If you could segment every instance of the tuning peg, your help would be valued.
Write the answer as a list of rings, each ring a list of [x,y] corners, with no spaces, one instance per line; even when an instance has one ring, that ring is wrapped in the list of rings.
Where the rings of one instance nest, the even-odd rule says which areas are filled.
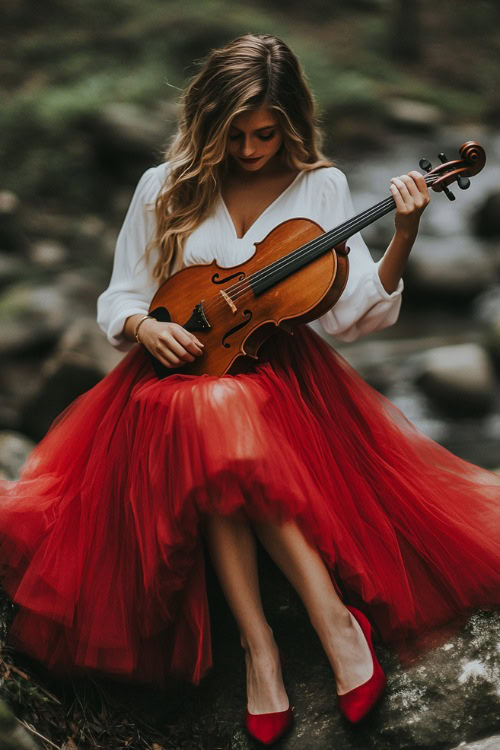
[[[457,179],[457,183],[459,187],[463,190],[469,188],[470,186],[470,179],[466,177],[460,176]]]
[[[420,168],[427,172],[431,171],[432,167],[431,163],[427,159],[423,158],[419,162]],[[448,187],[445,186],[441,189],[450,201],[455,201],[455,195],[450,191]],[[470,183],[467,178],[458,178],[457,182],[462,189],[466,189]],[[442,152],[438,154],[438,157],[442,163],[446,163],[448,160],[445,154]],[[460,184],[461,179],[464,185]]]

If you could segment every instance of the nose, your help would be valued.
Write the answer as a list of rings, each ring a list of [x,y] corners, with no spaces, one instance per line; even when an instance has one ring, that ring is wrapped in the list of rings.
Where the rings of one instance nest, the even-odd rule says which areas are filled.
[[[242,147],[241,155],[245,158],[251,158],[255,151],[255,147],[252,140],[250,136],[245,136],[245,138]]]

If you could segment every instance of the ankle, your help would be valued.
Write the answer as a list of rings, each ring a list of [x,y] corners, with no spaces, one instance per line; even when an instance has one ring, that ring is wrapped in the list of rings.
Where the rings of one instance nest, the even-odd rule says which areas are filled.
[[[325,638],[334,639],[336,632],[344,631],[354,625],[352,616],[350,611],[341,603],[332,608],[325,609],[318,613],[314,617],[310,616],[311,625],[322,641]]]
[[[266,652],[275,644],[273,631],[270,626],[265,626],[264,628],[258,631],[254,630],[250,633],[240,634],[240,643],[245,652],[255,655]]]

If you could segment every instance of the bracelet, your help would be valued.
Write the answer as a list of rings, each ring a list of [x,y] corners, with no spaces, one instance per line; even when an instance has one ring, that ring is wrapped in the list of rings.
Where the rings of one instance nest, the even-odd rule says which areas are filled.
[[[136,326],[135,331],[135,337],[136,341],[140,344],[142,344],[142,343],[139,338],[138,333],[139,329],[141,325],[146,319],[151,318],[149,319],[154,319],[153,317],[148,314],[141,319]]]

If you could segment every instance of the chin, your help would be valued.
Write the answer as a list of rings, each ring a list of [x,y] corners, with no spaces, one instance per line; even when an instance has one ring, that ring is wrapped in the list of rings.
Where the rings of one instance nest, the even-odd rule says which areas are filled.
[[[242,162],[238,162],[239,166],[244,169],[250,171],[257,171],[262,168],[265,164],[267,162],[260,162],[260,161],[256,163],[250,163],[250,164]]]
[[[242,161],[235,155],[232,157],[237,166],[246,171],[257,171],[263,168],[268,162],[272,157],[266,156],[262,158],[257,162],[253,163],[246,163]]]

